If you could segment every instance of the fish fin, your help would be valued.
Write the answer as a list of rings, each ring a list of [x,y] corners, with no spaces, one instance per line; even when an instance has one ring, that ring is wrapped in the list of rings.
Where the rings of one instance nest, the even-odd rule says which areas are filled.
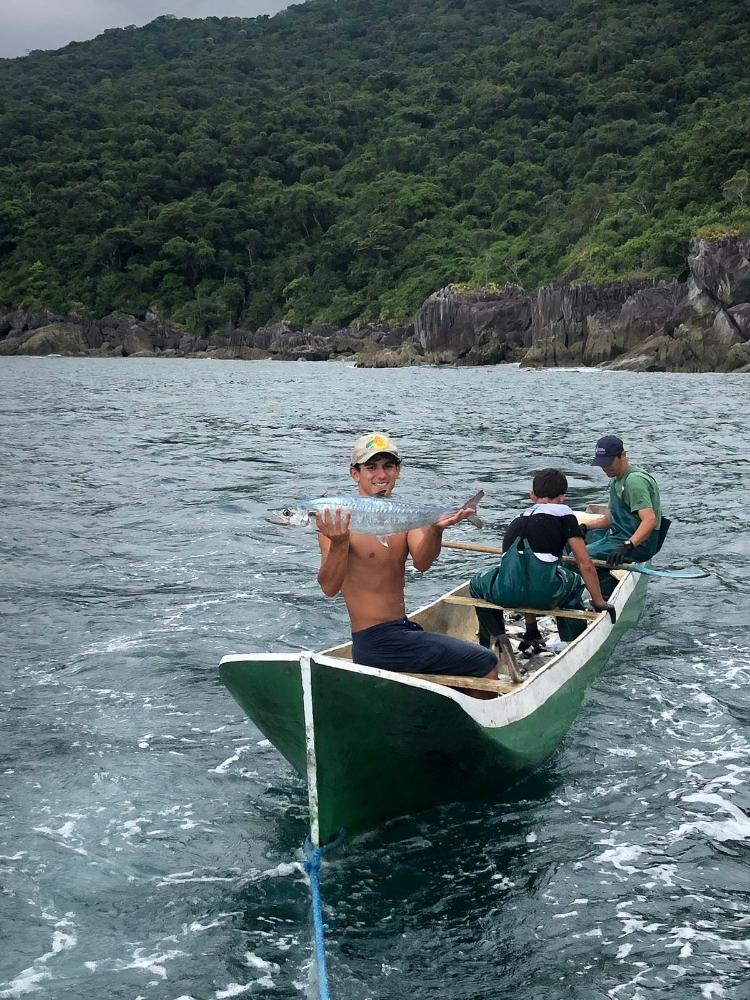
[[[379,543],[380,542],[384,547],[389,547],[387,537],[382,535],[377,535],[376,537]]]
[[[466,520],[476,527],[480,529],[484,527],[484,523],[480,517],[476,515],[470,515]]]

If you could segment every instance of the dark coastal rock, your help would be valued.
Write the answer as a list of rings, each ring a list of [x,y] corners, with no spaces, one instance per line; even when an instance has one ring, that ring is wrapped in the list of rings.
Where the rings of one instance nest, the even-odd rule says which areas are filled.
[[[202,356],[223,351],[229,356],[229,342],[226,337],[215,335],[208,338],[197,338],[168,325],[127,315],[109,315],[99,319],[92,319],[73,314],[62,316],[43,311],[17,310],[9,313],[0,313],[0,355],[24,354],[29,355],[61,354],[67,356],[141,357],[162,356]]]
[[[47,310],[41,311],[22,309],[0,314],[0,338],[4,338],[13,333],[22,333],[35,330],[59,322],[65,322],[67,317]]]
[[[243,331],[243,346],[254,348],[267,351],[278,351],[280,343],[281,345],[285,337],[294,335],[294,331],[287,323],[279,323],[260,329],[255,333]]]
[[[697,239],[692,242],[688,256],[691,277],[697,289],[707,295],[711,301],[718,303],[727,308],[750,302],[750,236],[727,236],[717,239]]]
[[[685,284],[678,287],[681,293],[670,314],[664,317],[660,327],[606,367],[634,370],[682,371],[686,372],[747,370],[750,352],[750,238],[728,236],[717,240],[697,239],[691,245],[688,261],[690,274]]]
[[[432,294],[419,310],[415,319],[415,334],[427,360],[461,362],[467,364],[489,364],[519,360],[530,345],[531,301],[519,285],[506,285],[499,289],[482,289],[470,291],[460,291],[450,286]]]
[[[259,356],[281,360],[306,360],[315,361],[347,358],[364,365],[371,364],[374,358],[386,352],[392,355],[388,363],[410,364],[417,353],[412,344],[413,336],[413,326],[387,327],[383,325],[365,325],[340,329],[330,325],[314,324],[297,331],[287,323],[283,322],[262,328],[255,332],[238,330],[232,338],[232,344],[239,357]],[[408,348],[406,355],[398,360],[402,348]]]
[[[744,341],[750,340],[750,301],[730,308],[727,312],[737,330]]]
[[[458,292],[449,288],[430,296],[416,316],[416,333],[427,360],[460,364],[520,360],[524,366],[598,366],[631,370],[736,371],[746,366],[746,345],[750,336],[750,237],[727,236],[716,240],[698,239],[690,247],[690,274],[686,282],[633,279],[600,284],[574,283],[543,286],[531,300],[516,285],[493,291]]]
[[[531,347],[522,361],[523,365],[544,367],[557,366],[597,365],[608,362],[631,349],[637,344],[655,333],[668,320],[681,296],[680,283],[660,283],[647,279],[600,284],[574,284],[546,286],[539,290],[532,306]]]
[[[87,347],[80,327],[73,323],[55,322],[41,327],[26,331],[20,337],[18,347],[15,353],[25,355],[38,355],[59,354],[76,356],[87,354]]]
[[[594,366],[637,371],[750,371],[750,236],[726,236],[715,240],[697,239],[690,245],[688,281],[625,280],[601,284],[574,283],[545,286],[531,298],[517,285],[467,291],[450,286],[428,297],[411,325],[366,324],[340,328],[315,323],[298,330],[283,321],[254,331],[235,329],[230,334],[196,337],[163,322],[154,307],[142,318],[121,313],[96,319],[31,310],[0,311],[0,354],[60,354],[76,356],[232,358],[324,361],[338,358],[363,367],[388,367],[424,364],[490,364],[513,361],[529,366]]]

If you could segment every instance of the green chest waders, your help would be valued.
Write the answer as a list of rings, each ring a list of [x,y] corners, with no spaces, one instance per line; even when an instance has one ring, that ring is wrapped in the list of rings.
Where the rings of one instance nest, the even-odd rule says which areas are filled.
[[[542,561],[534,554],[526,537],[530,517],[523,517],[519,535],[504,554],[499,565],[480,572],[471,579],[470,590],[472,596],[509,607],[530,608],[544,610],[557,607],[564,608],[581,609],[583,584],[579,575],[561,565],[559,561],[551,562]],[[502,614],[478,607],[477,614],[480,625],[480,642],[489,645],[489,635],[503,633]],[[557,619],[558,629],[563,640],[568,641],[584,630],[586,624],[574,619]]]
[[[590,556],[595,559],[606,559],[610,553],[620,548],[636,531],[641,523],[639,515],[630,511],[622,499],[627,479],[631,472],[627,472],[624,478],[622,495],[618,495],[611,490],[609,507],[610,521],[610,528],[603,534],[591,532],[591,541],[587,546]],[[652,558],[662,547],[671,523],[662,513],[660,525],[645,541],[634,548],[630,557],[631,561],[643,562]]]

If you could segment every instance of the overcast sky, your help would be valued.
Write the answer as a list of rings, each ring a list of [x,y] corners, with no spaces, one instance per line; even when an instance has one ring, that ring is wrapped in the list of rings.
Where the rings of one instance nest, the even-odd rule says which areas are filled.
[[[30,49],[57,49],[73,41],[82,41],[92,38],[108,28],[123,27],[133,24],[141,26],[164,14],[172,14],[178,17],[204,18],[210,16],[233,16],[254,17],[260,14],[273,14],[289,5],[292,0],[0,0],[0,57],[25,56]]]

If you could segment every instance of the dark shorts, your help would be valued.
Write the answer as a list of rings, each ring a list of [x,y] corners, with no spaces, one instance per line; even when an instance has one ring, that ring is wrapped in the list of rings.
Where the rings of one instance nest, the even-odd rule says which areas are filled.
[[[422,627],[404,618],[396,620],[376,625],[352,634],[352,655],[354,663],[388,670],[405,672],[484,677],[497,665],[496,655],[478,644],[464,641],[442,634],[424,631]]]

